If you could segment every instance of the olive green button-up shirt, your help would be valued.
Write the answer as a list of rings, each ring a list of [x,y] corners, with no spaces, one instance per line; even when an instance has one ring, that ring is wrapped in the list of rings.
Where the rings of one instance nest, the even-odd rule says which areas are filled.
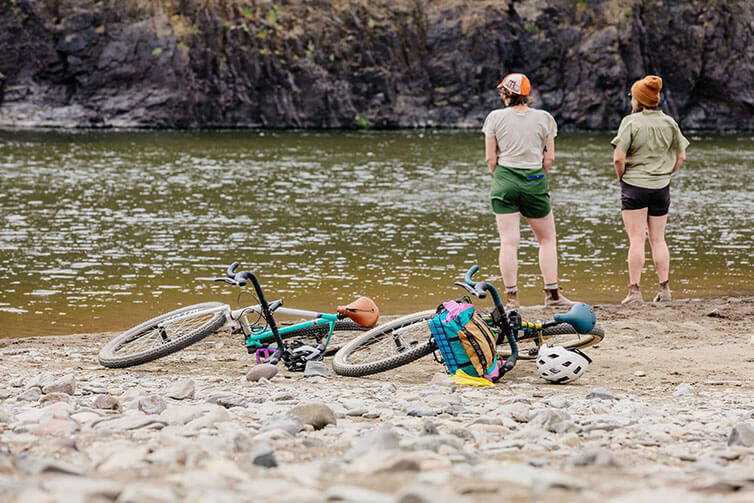
[[[683,135],[674,119],[658,110],[645,110],[624,117],[621,123],[617,134],[610,143],[626,153],[625,171],[622,180],[627,183],[634,186],[651,189],[662,189],[670,183],[670,176],[680,153],[686,150],[689,142]]]

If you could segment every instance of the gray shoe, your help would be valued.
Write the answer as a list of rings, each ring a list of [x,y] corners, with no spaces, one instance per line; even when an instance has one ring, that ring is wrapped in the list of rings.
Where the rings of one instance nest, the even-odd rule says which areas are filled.
[[[574,302],[565,297],[558,289],[545,289],[545,294],[544,307],[568,307],[573,306]]]
[[[643,302],[643,300],[639,285],[629,285],[628,294],[621,302],[622,305],[633,304],[638,304]]]
[[[668,281],[660,284],[658,291],[656,295],[653,300],[653,302],[664,302],[671,301],[672,297],[671,298],[671,293],[668,285]]]
[[[517,309],[520,307],[520,303],[517,290],[512,292],[507,292],[506,295],[505,310]]]

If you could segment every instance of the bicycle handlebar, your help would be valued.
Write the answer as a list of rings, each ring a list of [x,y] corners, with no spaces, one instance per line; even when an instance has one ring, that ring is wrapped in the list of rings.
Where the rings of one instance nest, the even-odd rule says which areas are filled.
[[[481,299],[486,298],[488,291],[492,297],[495,306],[501,306],[502,304],[498,293],[496,289],[492,284],[485,282],[473,282],[472,277],[479,269],[479,265],[474,264],[467,272],[464,278],[464,283],[455,283],[455,284],[464,288],[470,293]]]
[[[226,275],[228,277],[214,279],[217,281],[222,281],[232,285],[245,286],[249,279],[252,283],[261,307],[262,313],[268,324],[274,336],[279,349],[275,353],[268,361],[277,363],[283,355],[284,345],[272,313],[283,302],[277,301],[271,305],[267,302],[259,282],[255,275],[249,271],[245,271],[235,272],[239,265],[239,262],[235,261],[228,267]]]

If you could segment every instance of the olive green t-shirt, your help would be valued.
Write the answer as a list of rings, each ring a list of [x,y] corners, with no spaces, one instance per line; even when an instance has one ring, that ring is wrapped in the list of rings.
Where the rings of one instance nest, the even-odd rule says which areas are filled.
[[[625,170],[622,180],[630,185],[651,189],[662,189],[670,183],[670,176],[680,153],[686,150],[689,142],[683,135],[674,119],[658,110],[646,110],[625,116],[621,123],[617,134],[611,143],[627,154]]]

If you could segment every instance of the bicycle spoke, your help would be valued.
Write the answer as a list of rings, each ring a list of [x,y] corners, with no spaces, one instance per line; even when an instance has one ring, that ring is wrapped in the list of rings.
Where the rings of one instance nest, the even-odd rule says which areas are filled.
[[[426,342],[430,333],[429,327],[427,322],[415,323],[402,327],[398,327],[380,337],[372,339],[349,355],[348,362],[352,364],[358,364],[386,358],[402,353],[411,349],[422,343]]]
[[[115,349],[114,354],[129,353],[137,353],[161,346],[168,343],[181,336],[194,331],[198,329],[210,321],[215,315],[215,313],[209,313],[204,316],[199,316],[189,317],[172,321],[168,320],[163,322],[158,326],[150,327],[138,334],[128,341],[124,342],[121,346]]]

